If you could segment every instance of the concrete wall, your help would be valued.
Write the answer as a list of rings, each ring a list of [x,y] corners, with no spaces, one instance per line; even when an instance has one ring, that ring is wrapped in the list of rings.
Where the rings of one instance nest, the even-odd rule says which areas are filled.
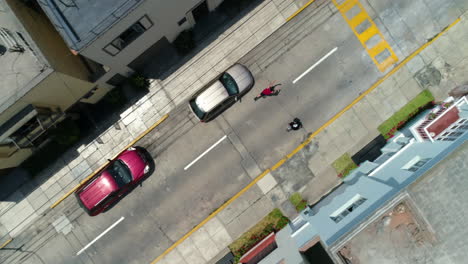
[[[62,111],[66,110],[76,102],[93,87],[93,84],[58,72],[51,72],[48,76],[35,86],[32,90],[27,93],[14,104],[5,111],[0,114],[0,124],[4,123],[18,112],[29,104],[32,104],[37,106],[54,107],[59,107]]]
[[[53,108],[58,107],[63,111],[67,110],[71,106],[75,103],[95,85],[83,80],[58,72],[52,72],[31,90],[5,111],[0,114],[0,124],[4,123],[29,104],[37,106],[49,107]],[[14,154],[10,156],[12,150],[6,149],[0,149],[0,168],[7,168],[16,166],[32,154],[32,150],[23,150],[15,152]]]
[[[175,39],[180,32],[193,26],[193,18],[190,11],[200,3],[200,0],[180,0],[176,1],[158,0],[148,0],[145,1],[105,32],[87,47],[80,51],[80,54],[104,65],[108,66],[112,69],[98,80],[99,86],[105,86],[110,87],[104,83],[117,73],[128,76],[134,71],[126,66],[164,36],[171,42]],[[102,49],[133,24],[143,17],[145,14],[152,21],[153,26],[113,57]],[[207,0],[208,7],[211,11],[220,4],[223,0]],[[179,27],[177,22],[186,17],[187,21]]]

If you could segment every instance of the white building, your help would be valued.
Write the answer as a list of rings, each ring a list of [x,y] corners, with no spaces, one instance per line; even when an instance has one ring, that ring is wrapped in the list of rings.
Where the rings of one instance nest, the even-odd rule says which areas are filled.
[[[40,0],[39,3],[71,49],[75,52],[102,65],[108,71],[96,81],[100,89],[109,89],[127,77],[135,71],[139,71],[149,61],[154,60],[172,48],[170,43],[177,37],[180,32],[191,27],[220,4],[223,0],[174,0],[170,1],[156,0],[101,0],[97,1],[81,0]]]

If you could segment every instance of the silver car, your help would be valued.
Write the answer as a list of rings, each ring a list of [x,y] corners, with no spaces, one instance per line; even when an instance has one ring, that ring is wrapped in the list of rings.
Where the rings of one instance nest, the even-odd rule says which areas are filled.
[[[189,101],[190,107],[199,120],[203,122],[207,122],[213,119],[223,111],[234,103],[250,89],[254,86],[254,78],[250,71],[244,66],[240,64],[235,64],[223,73],[221,74],[193,96]]]

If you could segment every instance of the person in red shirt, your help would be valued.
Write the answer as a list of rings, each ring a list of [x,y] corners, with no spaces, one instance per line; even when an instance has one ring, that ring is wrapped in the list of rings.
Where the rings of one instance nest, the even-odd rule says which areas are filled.
[[[275,90],[276,87],[281,85],[280,83],[275,85],[270,86],[262,91],[259,95],[254,98],[255,101],[261,98],[263,98],[269,96],[276,96],[280,93],[281,89]]]

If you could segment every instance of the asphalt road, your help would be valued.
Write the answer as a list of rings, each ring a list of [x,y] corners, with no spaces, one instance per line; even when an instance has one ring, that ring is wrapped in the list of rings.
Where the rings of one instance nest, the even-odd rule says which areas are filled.
[[[156,170],[142,185],[134,190],[109,211],[95,217],[81,215],[74,223],[74,234],[79,243],[72,243],[70,236],[57,236],[37,252],[46,263],[149,263],[177,240],[250,182],[257,172],[269,168],[291,151],[310,133],[317,129],[375,82],[382,75],[372,61],[340,14],[336,14],[312,32],[298,40],[298,44],[283,50],[281,55],[265,69],[255,73],[256,85],[242,100],[234,105],[215,120],[207,124],[195,123],[189,112],[184,110],[179,113],[180,129],[173,131],[178,139],[169,143],[152,141],[159,136],[156,131],[137,144],[148,149],[155,159]],[[254,102],[253,98],[273,80],[282,83],[280,96],[265,98]],[[286,132],[286,126],[295,116],[303,120],[304,128],[299,131]],[[294,84],[295,79],[333,50],[336,50]],[[78,256],[77,252],[114,224],[112,228]],[[239,62],[251,67],[255,66],[248,55]],[[246,166],[244,161],[250,158],[254,160],[254,166]],[[259,52],[266,43],[262,43],[252,53]],[[31,263],[40,263],[32,256],[27,260]],[[286,27],[299,22],[293,19]]]
[[[242,100],[223,113],[220,117],[209,123],[187,123],[185,133],[162,151],[148,138],[157,137],[151,134],[137,144],[148,149],[155,159],[156,171],[142,185],[134,190],[109,211],[96,217],[80,216],[75,226],[91,241],[122,217],[125,218],[81,254],[86,254],[96,263],[148,263],[250,182],[255,175],[244,167],[242,162],[248,155],[255,161],[259,171],[270,167],[296,147],[309,133],[314,131],[371,85],[380,74],[362,47],[340,15],[336,15],[286,53],[265,70],[255,75],[256,85]],[[252,98],[273,81],[282,83],[280,95],[259,100],[255,102]],[[299,131],[286,132],[287,125],[295,116],[303,120],[304,128]],[[336,47],[336,51],[294,84],[296,78]],[[181,120],[191,120],[189,111],[181,111]],[[209,149],[204,156],[199,156]]]

